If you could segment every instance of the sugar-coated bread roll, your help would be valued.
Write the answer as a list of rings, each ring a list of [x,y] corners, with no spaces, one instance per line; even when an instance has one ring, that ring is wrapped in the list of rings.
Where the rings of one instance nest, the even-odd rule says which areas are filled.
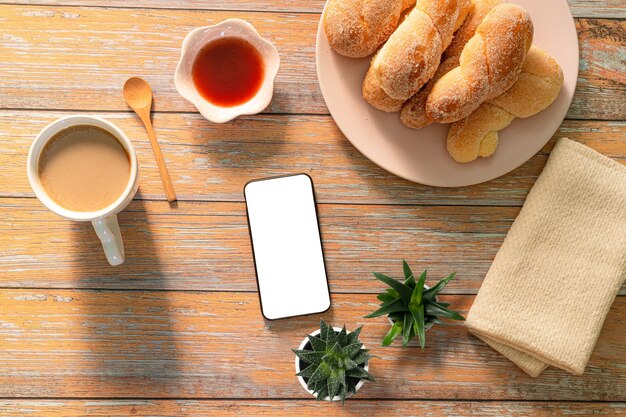
[[[420,129],[434,122],[426,113],[426,104],[428,96],[434,85],[441,77],[451,70],[459,65],[459,58],[454,56],[443,61],[439,66],[433,78],[418,92],[403,104],[400,115],[401,122],[408,127]]]
[[[466,0],[417,0],[415,6],[375,56],[372,61],[363,85],[363,98],[375,107],[387,111],[397,111],[404,102],[412,96],[433,77],[439,65],[442,52],[450,42],[455,29],[461,25],[460,21],[466,16],[470,3]]]
[[[460,57],[460,65],[443,76],[434,86],[428,98],[426,108],[429,117],[437,122],[444,123],[454,122],[468,116],[485,101],[501,94],[512,86],[519,76],[527,52],[531,45],[533,36],[533,24],[527,11],[518,5],[510,4],[501,4],[492,9],[477,28],[475,34],[464,47]]]
[[[467,16],[462,25],[454,34],[454,37],[451,43],[444,53],[444,59],[455,56],[459,57],[464,47],[467,43],[474,35],[477,28],[491,9],[506,2],[503,0],[471,0]]]
[[[387,95],[387,93],[382,89],[380,81],[375,75],[365,77],[362,88],[362,94],[364,99],[374,107],[385,112],[399,112],[405,102],[403,99],[394,99]]]
[[[332,48],[341,55],[354,58],[361,58],[373,54],[389,37],[398,26],[402,11],[412,6],[416,0],[329,0],[323,16],[324,31]]]
[[[474,112],[467,117],[452,124],[448,133],[447,142],[447,148],[450,155],[458,162],[464,163],[473,161],[478,157],[487,157],[493,154],[498,144],[498,132],[510,124],[515,117],[524,118],[532,116],[542,111],[555,101],[560,92],[563,82],[563,73],[556,60],[538,47],[533,46],[527,54],[522,71],[518,79],[509,90],[483,104]]]

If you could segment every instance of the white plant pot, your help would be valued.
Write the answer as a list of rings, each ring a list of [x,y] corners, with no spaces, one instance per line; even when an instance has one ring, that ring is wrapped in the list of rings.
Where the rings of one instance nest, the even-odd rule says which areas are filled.
[[[361,379],[355,387],[355,393],[347,393],[346,399],[349,398],[358,392],[365,382],[365,379]],[[305,390],[312,395],[315,396],[314,391],[308,389],[307,384],[302,376],[297,376],[300,383]],[[299,346],[297,350],[304,350],[305,346],[310,342],[307,336]],[[296,373],[299,373],[301,371],[300,364],[300,360],[296,355],[295,364]],[[342,399],[338,396],[334,396],[332,399],[328,396],[323,399],[326,401],[339,401]],[[369,360],[364,363],[364,367],[365,371],[369,371]],[[311,336],[316,336],[320,334],[321,330],[318,329],[314,332],[309,335]],[[342,328],[336,327],[332,328],[337,332],[341,332]],[[364,344],[362,348],[365,348]]]

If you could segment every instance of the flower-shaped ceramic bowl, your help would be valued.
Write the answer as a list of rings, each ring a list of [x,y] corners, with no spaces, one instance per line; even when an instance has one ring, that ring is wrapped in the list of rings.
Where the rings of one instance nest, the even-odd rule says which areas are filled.
[[[278,52],[274,45],[260,36],[256,30],[249,22],[239,19],[228,19],[214,26],[199,27],[190,32],[185,38],[182,45],[181,57],[175,72],[175,86],[181,96],[190,101],[205,118],[215,123],[225,123],[241,115],[257,114],[267,107],[272,100],[274,81],[279,68],[280,60]],[[213,104],[201,96],[194,84],[192,76],[192,68],[197,55],[204,46],[218,38],[233,37],[242,39],[248,42],[258,50],[263,60],[264,66],[264,77],[261,86],[255,96],[243,104],[231,107],[221,107]]]

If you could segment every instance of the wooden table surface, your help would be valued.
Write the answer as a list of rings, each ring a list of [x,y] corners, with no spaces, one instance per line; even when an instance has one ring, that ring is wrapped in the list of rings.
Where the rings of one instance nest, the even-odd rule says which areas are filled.
[[[626,5],[623,0],[569,0],[579,33],[581,55],[579,80],[573,104],[558,133],[536,156],[508,175],[484,184],[458,189],[433,188],[414,184],[390,175],[360,155],[342,135],[329,116],[316,80],[314,58],[315,34],[324,0],[192,0],[0,0],[0,416],[80,416],[84,415],[193,416],[445,415],[508,416],[626,415],[626,287],[614,302],[584,376],[574,376],[551,368],[534,380],[458,325],[429,331],[426,350],[377,347],[388,326],[386,320],[361,318],[376,307],[375,293],[383,287],[371,277],[372,270],[398,275],[404,257],[417,269],[428,267],[433,278],[458,271],[442,298],[466,313],[493,258],[543,166],[556,137],[568,136],[626,164]],[[370,364],[377,383],[369,383],[344,406],[314,401],[295,380],[292,349],[318,324],[320,316],[265,322],[260,313],[241,187],[250,179],[293,172],[308,172],[315,182],[333,306],[322,318],[351,329],[364,323],[363,340],[380,357]],[[25,173],[27,150],[36,133],[55,118],[76,113],[100,114],[125,130],[137,148],[141,169],[140,190],[132,204],[119,216],[128,259],[122,267],[109,267],[91,225],[65,221],[45,209],[32,195]],[[282,60],[273,102],[264,114],[241,118],[224,125],[209,124],[174,90],[173,77],[183,37],[193,28],[233,17],[245,18],[278,47]],[[167,206],[145,130],[124,103],[120,89],[129,76],[142,75],[151,83],[156,97],[154,123],[179,199],[178,206]]]

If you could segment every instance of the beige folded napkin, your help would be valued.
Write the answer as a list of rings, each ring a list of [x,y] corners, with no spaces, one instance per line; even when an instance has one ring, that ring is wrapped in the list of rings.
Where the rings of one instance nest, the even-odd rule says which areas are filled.
[[[467,325],[470,331],[507,357],[532,376],[538,376],[549,364],[575,374],[582,374],[593,349],[608,311],[626,276],[626,167],[581,144],[561,138],[552,152],[545,168],[530,192],[522,209],[506,237],[481,287],[467,318]]]

